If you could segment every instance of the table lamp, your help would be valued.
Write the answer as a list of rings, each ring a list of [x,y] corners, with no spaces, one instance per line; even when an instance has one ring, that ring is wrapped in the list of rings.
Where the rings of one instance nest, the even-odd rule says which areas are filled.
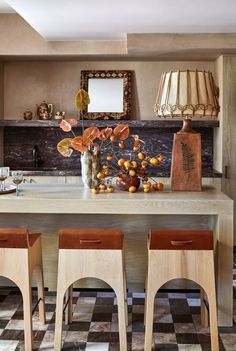
[[[191,119],[204,117],[217,118],[220,108],[218,102],[218,89],[216,86],[211,72],[207,71],[193,71],[187,70],[185,71],[176,71],[164,72],[161,77],[156,100],[154,107],[154,111],[158,117],[171,118],[183,118],[183,126],[181,130],[174,134],[172,153],[171,174],[171,190],[201,191],[201,135],[193,130],[190,125]]]

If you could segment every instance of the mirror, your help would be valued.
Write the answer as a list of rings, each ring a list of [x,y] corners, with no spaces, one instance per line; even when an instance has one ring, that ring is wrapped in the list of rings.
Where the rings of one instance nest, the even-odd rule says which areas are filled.
[[[84,119],[129,119],[131,112],[131,71],[97,71],[94,70],[90,71],[81,71],[81,88],[87,91],[90,97],[90,104],[81,112]]]

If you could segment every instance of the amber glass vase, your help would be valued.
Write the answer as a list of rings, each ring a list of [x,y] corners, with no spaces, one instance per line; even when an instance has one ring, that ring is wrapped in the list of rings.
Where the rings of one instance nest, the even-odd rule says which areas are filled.
[[[140,185],[140,181],[139,177],[135,176],[125,175],[121,175],[116,181],[117,188],[119,188],[121,190],[128,191],[130,186],[135,186],[137,190],[138,189]]]

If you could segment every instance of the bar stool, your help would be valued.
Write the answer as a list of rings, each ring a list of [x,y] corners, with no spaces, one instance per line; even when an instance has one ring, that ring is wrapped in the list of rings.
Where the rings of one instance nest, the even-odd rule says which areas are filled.
[[[173,279],[183,278],[192,280],[199,284],[204,290],[208,298],[210,311],[211,351],[219,351],[216,300],[214,263],[213,240],[213,232],[205,230],[150,230],[148,241],[148,271],[146,285],[146,306],[145,323],[146,327],[145,334],[145,351],[151,351],[152,347],[153,316],[154,308],[154,301],[157,291],[167,282]]]
[[[22,294],[23,300],[24,326],[24,335],[25,351],[32,351],[32,294],[31,292],[32,276],[33,271],[35,270],[37,283],[38,293],[39,319],[41,324],[45,324],[44,286],[43,277],[42,255],[41,244],[41,234],[33,234],[29,235],[26,229],[5,228],[0,228],[0,275],[13,281],[19,288]]]
[[[125,271],[123,235],[120,230],[112,229],[113,230],[105,229],[100,230],[96,229],[64,229],[59,231],[59,254],[58,271],[57,294],[56,311],[55,334],[55,351],[61,350],[62,329],[63,307],[63,301],[65,293],[69,299],[66,303],[68,308],[66,322],[72,322],[72,291],[73,283],[80,279],[88,277],[98,278],[108,283],[115,293],[117,297],[118,311],[120,351],[127,351],[127,337],[126,333],[127,315],[126,280]]]

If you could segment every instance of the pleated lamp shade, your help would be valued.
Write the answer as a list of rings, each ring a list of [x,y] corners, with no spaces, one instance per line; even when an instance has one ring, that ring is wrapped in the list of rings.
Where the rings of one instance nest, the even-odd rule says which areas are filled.
[[[197,118],[206,117],[210,117],[217,118],[220,108],[218,102],[218,89],[216,86],[211,72],[205,71],[197,71],[199,70],[192,71],[188,70],[186,71],[164,72],[161,78],[155,105],[154,106],[154,110],[157,116],[162,117],[168,117],[172,118],[177,117]]]

